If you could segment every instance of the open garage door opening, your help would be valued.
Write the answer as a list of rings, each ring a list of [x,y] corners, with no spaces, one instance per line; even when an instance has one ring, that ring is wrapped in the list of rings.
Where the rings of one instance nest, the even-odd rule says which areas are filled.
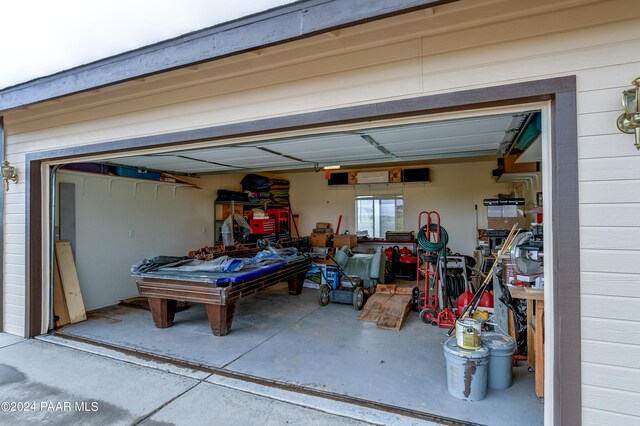
[[[517,415],[519,424],[542,424],[543,414],[544,358],[542,325],[544,272],[543,240],[551,237],[543,226],[543,179],[544,109],[525,108],[508,112],[383,125],[363,124],[308,135],[278,136],[222,145],[129,152],[95,160],[74,159],[52,169],[53,250],[55,254],[49,314],[51,330],[58,336],[151,355],[226,374],[364,404],[372,404],[420,417],[484,423],[509,422]],[[482,362],[478,364],[495,386],[484,389],[480,374],[470,382],[463,369],[468,357],[457,348],[445,358],[449,311],[453,320],[485,282],[488,290],[475,312],[484,330],[512,336],[515,364],[494,378]],[[524,231],[509,250],[500,250],[513,226]],[[206,264],[215,269],[200,271],[195,264]],[[472,404],[461,399],[482,400]]]

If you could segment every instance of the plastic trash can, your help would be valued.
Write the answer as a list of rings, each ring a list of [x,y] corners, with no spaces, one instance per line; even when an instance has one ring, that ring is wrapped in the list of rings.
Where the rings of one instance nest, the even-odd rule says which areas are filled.
[[[488,377],[489,349],[485,347],[475,350],[469,350],[461,348],[457,345],[456,337],[451,337],[444,343],[444,353],[446,360],[447,388],[450,394],[462,400],[475,401],[479,401],[485,398],[487,390]]]
[[[508,389],[512,384],[512,360],[516,345],[514,339],[509,336],[493,332],[484,332],[481,336],[482,345],[488,348],[490,352],[488,370],[488,387],[492,389]]]

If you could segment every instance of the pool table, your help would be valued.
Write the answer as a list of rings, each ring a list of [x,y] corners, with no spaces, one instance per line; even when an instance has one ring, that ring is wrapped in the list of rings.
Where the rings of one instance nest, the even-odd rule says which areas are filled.
[[[301,255],[293,259],[231,273],[184,272],[167,269],[133,275],[138,278],[137,283],[140,296],[147,297],[155,326],[163,329],[173,325],[177,300],[200,303],[204,303],[212,331],[215,336],[224,336],[230,333],[236,304],[240,299],[279,282],[288,281],[289,295],[299,295],[302,291],[304,279],[311,265],[311,260]]]

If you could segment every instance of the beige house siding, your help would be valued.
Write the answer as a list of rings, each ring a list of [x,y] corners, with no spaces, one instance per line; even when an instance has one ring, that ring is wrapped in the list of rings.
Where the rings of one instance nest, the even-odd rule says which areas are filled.
[[[4,329],[22,335],[24,322],[24,154],[29,152],[59,148],[358,104],[577,74],[580,194],[582,307],[583,424],[631,424],[640,413],[640,394],[636,356],[639,322],[633,313],[640,309],[640,239],[640,157],[630,136],[619,133],[614,123],[620,112],[620,93],[640,72],[640,11],[635,1],[463,1],[435,8],[434,14],[422,11],[272,48],[100,90],[6,114],[8,159],[20,170],[21,184],[13,185],[6,198],[5,224]]]

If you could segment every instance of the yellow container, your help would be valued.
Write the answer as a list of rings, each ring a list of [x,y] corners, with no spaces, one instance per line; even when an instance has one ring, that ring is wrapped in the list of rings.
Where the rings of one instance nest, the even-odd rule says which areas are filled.
[[[480,321],[470,318],[456,320],[456,342],[459,347],[470,350],[476,350],[481,348],[481,327],[482,323]]]

